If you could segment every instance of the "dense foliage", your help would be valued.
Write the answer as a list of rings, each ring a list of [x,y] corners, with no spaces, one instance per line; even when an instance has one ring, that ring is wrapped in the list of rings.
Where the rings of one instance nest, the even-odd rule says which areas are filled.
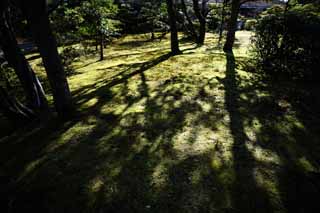
[[[117,33],[118,27],[118,22],[114,20],[117,13],[117,7],[112,0],[92,0],[90,1],[84,1],[80,4],[76,6],[68,4],[63,4],[54,11],[51,16],[51,22],[57,37],[60,44],[66,44],[71,43],[78,42],[84,39],[89,39],[96,38],[102,34],[106,40],[108,39]]]
[[[148,33],[159,32],[168,31],[168,22],[166,6],[165,1],[161,0],[147,0],[145,1],[141,1],[138,5],[138,3],[128,1],[118,4],[119,9],[117,15],[118,20],[121,22],[121,29],[123,33]]]
[[[320,52],[320,15],[319,8],[311,4],[307,4],[305,5],[296,5],[287,9],[279,7],[274,7],[267,11],[259,20],[256,27],[256,33],[254,40],[258,61],[262,66],[263,70],[272,75],[279,74],[294,79],[315,80],[315,79],[319,80]]]

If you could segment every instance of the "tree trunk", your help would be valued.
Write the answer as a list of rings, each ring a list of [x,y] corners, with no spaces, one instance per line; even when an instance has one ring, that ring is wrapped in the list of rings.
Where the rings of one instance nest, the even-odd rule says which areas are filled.
[[[100,61],[103,61],[104,59],[104,44],[103,35],[104,34],[100,33],[100,41],[99,39],[100,43]]]
[[[44,91],[40,82],[28,63],[25,57],[18,46],[15,37],[8,20],[9,18],[4,10],[0,18],[0,37],[1,41],[0,41],[4,55],[10,66],[14,68],[16,75],[17,75],[26,95],[28,106],[34,110],[40,110],[47,109],[48,106]]]
[[[181,3],[182,11],[184,14],[186,18],[188,25],[188,27],[187,28],[191,35],[195,40],[196,41],[198,40],[198,36],[193,24],[191,19],[188,14],[187,7],[185,3],[185,0],[181,0]]]
[[[228,31],[226,41],[223,50],[226,52],[231,52],[234,44],[235,38],[235,34],[237,27],[237,21],[239,13],[240,7],[240,0],[232,0],[231,7],[231,15],[230,20],[228,26]]]
[[[166,0],[167,4],[167,8],[169,17],[170,28],[171,34],[171,53],[174,55],[180,54],[181,52],[179,48],[178,34],[176,22],[176,12],[175,8],[174,3],[175,0]]]
[[[98,49],[100,41],[100,40],[99,36],[96,36],[95,45],[95,49],[98,53]]]
[[[154,41],[155,40],[155,36],[154,29],[152,29],[151,36],[151,41]]]
[[[198,0],[193,0],[193,5],[194,11],[196,16],[199,21],[200,25],[199,30],[199,34],[197,40],[197,44],[202,45],[204,44],[206,31],[206,22],[205,11],[207,2],[206,0],[202,0],[202,5],[201,9],[200,9]]]
[[[26,14],[28,23],[29,23],[36,42],[39,48],[40,52],[46,71],[53,95],[55,107],[59,115],[60,116],[65,119],[71,116],[74,110],[71,95],[65,73],[57,49],[57,44],[50,27],[47,11],[46,0],[39,0],[34,3],[24,1],[20,0],[20,4],[24,13]]]
[[[23,105],[14,97],[10,96],[8,92],[3,88],[0,85],[0,110],[3,114],[5,116],[10,120],[16,123],[17,124],[21,124],[29,121],[33,118],[35,118],[35,115],[32,110]]]

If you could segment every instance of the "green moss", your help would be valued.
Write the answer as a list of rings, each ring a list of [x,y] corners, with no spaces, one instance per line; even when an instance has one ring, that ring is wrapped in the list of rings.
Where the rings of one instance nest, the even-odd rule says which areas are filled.
[[[297,171],[318,171],[317,156],[319,134],[310,127],[309,123],[301,119],[294,104],[288,104],[289,101],[281,99],[275,91],[286,91],[280,86],[275,90],[260,79],[258,74],[249,72],[243,64],[249,59],[247,54],[250,32],[237,32],[237,41],[235,51],[236,62],[234,70],[230,70],[232,62],[226,60],[226,55],[216,48],[217,35],[209,34],[204,46],[200,47],[188,42],[181,42],[182,55],[169,57],[169,39],[151,42],[140,35],[128,36],[120,39],[105,49],[105,61],[97,61],[98,57],[94,55],[84,56],[72,64],[75,74],[68,77],[71,90],[79,112],[77,118],[64,124],[55,121],[32,131],[21,132],[18,137],[12,137],[0,144],[1,160],[5,173],[11,175],[21,193],[15,199],[15,205],[19,209],[27,205],[55,211],[118,212],[253,212],[258,209],[262,212],[286,212],[287,203],[283,203],[289,195],[290,187],[284,183],[288,176],[285,169]],[[30,62],[38,74],[45,80],[44,70],[38,58]],[[32,192],[39,192],[43,198],[32,197],[29,203],[25,199]]]

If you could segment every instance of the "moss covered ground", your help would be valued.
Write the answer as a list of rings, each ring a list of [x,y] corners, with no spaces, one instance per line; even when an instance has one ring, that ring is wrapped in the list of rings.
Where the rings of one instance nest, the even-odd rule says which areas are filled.
[[[151,42],[142,36],[128,36],[118,40],[106,48],[105,61],[97,61],[97,56],[82,57],[72,65],[74,72],[68,79],[78,110],[76,118],[63,124],[53,119],[39,126],[24,129],[13,135],[0,140],[1,179],[3,202],[11,212],[33,211],[52,212],[187,212],[260,212],[318,212],[320,147],[319,115],[302,108],[292,85],[284,82],[271,83],[264,80],[250,65],[250,32],[238,32],[234,54],[226,54],[216,48],[216,35],[209,33],[205,46],[199,47],[184,41],[181,45],[182,55],[170,56],[169,39]],[[39,59],[32,59],[32,66],[39,74],[44,76]]]

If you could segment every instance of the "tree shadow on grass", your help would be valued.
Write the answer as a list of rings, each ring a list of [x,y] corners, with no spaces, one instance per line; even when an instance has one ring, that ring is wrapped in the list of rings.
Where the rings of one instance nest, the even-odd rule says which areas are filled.
[[[256,136],[257,143],[256,146],[261,148],[273,155],[277,156],[278,160],[272,166],[265,163],[265,173],[268,174],[272,169],[277,179],[278,189],[278,200],[288,212],[319,212],[318,198],[320,194],[319,154],[319,131],[317,131],[319,120],[315,119],[309,120],[309,113],[299,105],[296,105],[296,98],[304,98],[296,94],[297,90],[301,92],[301,88],[297,89],[295,85],[288,85],[284,82],[279,81],[276,85],[272,82],[268,82],[265,87],[264,91],[267,91],[267,95],[260,97],[248,92],[248,98],[252,100],[247,106],[249,116],[247,118],[249,123],[256,122],[263,124]]]
[[[209,204],[211,191],[203,182],[212,175],[198,171],[200,180],[195,182],[190,189],[184,189],[188,187],[189,178],[197,169],[198,163],[209,170],[210,154],[194,150],[192,146],[202,141],[198,138],[198,134],[202,127],[214,130],[216,122],[221,115],[220,111],[216,111],[214,107],[203,110],[202,104],[216,105],[215,98],[205,88],[209,83],[213,88],[217,84],[210,79],[203,81],[199,76],[196,80],[190,76],[178,76],[168,81],[158,81],[156,86],[149,87],[155,82],[150,80],[145,71],[167,59],[171,55],[163,55],[121,74],[119,78],[109,80],[101,79],[98,87],[91,91],[90,86],[79,89],[79,93],[76,97],[78,102],[86,101],[96,97],[98,101],[87,108],[86,112],[64,126],[54,125],[32,133],[29,137],[21,138],[21,142],[12,144],[7,156],[3,156],[4,160],[4,167],[12,177],[12,187],[9,193],[10,212],[17,212],[23,210],[59,211],[112,212],[163,212],[163,208],[168,212],[178,209],[189,211],[203,208],[200,204]],[[109,111],[101,110],[108,103],[121,103],[126,107]],[[129,88],[133,83],[128,80],[134,77],[137,85],[136,95],[132,96]],[[202,192],[196,190],[200,185],[206,196],[193,200],[197,195],[201,196]],[[198,126],[190,131],[184,127],[190,123]],[[189,151],[184,151],[184,146],[191,147]],[[176,143],[182,151],[177,152]],[[9,150],[6,143],[3,150]],[[117,92],[112,89],[119,86]],[[14,154],[18,150],[20,157]],[[179,140],[179,136],[186,139]],[[190,152],[191,157],[185,155]]]
[[[297,106],[295,101],[298,96],[296,92],[300,90],[294,89],[297,86],[288,84],[284,82],[275,82],[261,78],[261,74],[257,73],[251,73],[249,78],[243,76],[235,75],[235,71],[236,64],[232,55],[227,56],[227,77],[233,79],[226,88],[226,98],[229,97],[230,101],[226,105],[230,114],[230,130],[235,133],[235,143],[246,144],[246,146],[234,149],[234,156],[240,158],[238,161],[234,158],[235,167],[243,158],[242,162],[246,162],[252,158],[251,164],[247,163],[247,168],[241,170],[250,175],[240,181],[241,184],[247,183],[244,189],[240,189],[250,201],[242,200],[239,205],[241,209],[247,205],[252,209],[248,212],[255,212],[257,207],[264,209],[268,212],[282,211],[285,212],[312,212],[319,211],[319,207],[317,203],[317,198],[320,194],[319,158],[317,154],[319,149],[319,134],[316,130],[317,126],[305,121],[308,116],[303,108]],[[256,196],[249,192],[257,186],[262,187],[264,191],[256,191]],[[237,104],[236,110],[231,106]],[[249,127],[255,131],[248,131]],[[244,81],[249,83],[243,84]],[[300,112],[304,112],[303,116]],[[236,92],[233,97],[233,92]]]
[[[9,179],[10,185],[5,193],[10,212],[32,211],[55,212],[196,212],[284,212],[295,212],[295,206],[302,212],[307,209],[303,197],[307,193],[291,192],[295,190],[294,182],[307,183],[301,178],[290,178],[294,171],[301,171],[294,166],[302,156],[314,164],[310,150],[292,143],[293,139],[301,142],[306,134],[297,130],[286,132],[284,126],[296,123],[282,117],[284,111],[275,104],[276,96],[257,79],[244,78],[237,72],[235,58],[231,53],[226,55],[227,63],[225,80],[217,78],[184,71],[196,62],[206,62],[210,60],[203,54],[196,55],[197,60],[189,60],[188,55],[171,58],[167,53],[142,63],[130,63],[114,68],[116,73],[73,91],[78,106],[84,108],[77,118],[64,124],[54,122],[12,139],[0,144],[0,153],[1,167]],[[182,65],[182,72],[176,72],[161,79],[153,73],[153,67],[167,60]],[[293,203],[294,197],[303,201],[298,206]],[[259,122],[259,128],[253,128]],[[167,68],[167,63],[160,70]],[[92,103],[83,107],[86,102]]]
[[[265,190],[257,185],[255,173],[256,167],[255,159],[252,154],[248,149],[247,144],[249,140],[245,132],[243,115],[241,114],[239,102],[240,96],[236,72],[236,65],[235,58],[232,52],[230,53],[226,53],[226,76],[224,80],[225,94],[225,104],[230,117],[230,129],[233,139],[232,151],[233,157],[233,166],[235,174],[235,177],[233,185],[233,208],[235,212],[273,212],[271,204],[270,206],[269,198]]]

